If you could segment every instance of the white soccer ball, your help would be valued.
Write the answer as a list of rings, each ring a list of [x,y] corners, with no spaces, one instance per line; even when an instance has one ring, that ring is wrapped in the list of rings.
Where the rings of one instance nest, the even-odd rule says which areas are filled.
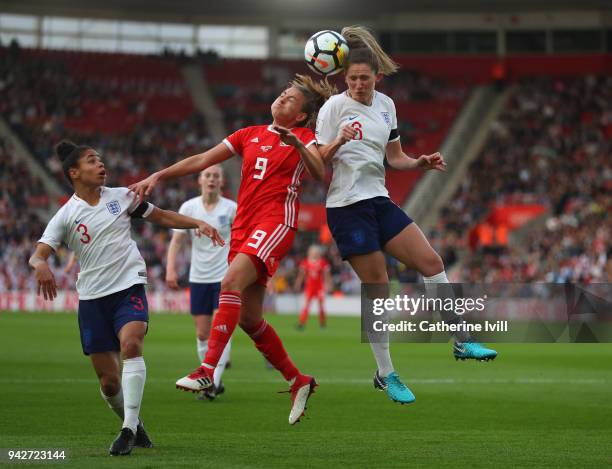
[[[324,75],[334,75],[342,70],[348,57],[349,49],[348,45],[343,36],[334,31],[328,30],[316,32],[306,43],[304,52],[306,62],[310,69],[317,73]]]

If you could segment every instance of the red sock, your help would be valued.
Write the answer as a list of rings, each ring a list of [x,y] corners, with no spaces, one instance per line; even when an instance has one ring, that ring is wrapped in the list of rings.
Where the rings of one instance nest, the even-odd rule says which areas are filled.
[[[302,310],[299,317],[299,322],[301,325],[305,325],[307,321],[309,313],[309,302],[307,302],[307,303]]]
[[[305,303],[300,315],[299,320],[299,322],[302,326],[305,325],[308,319],[311,301],[312,301],[312,297],[308,294],[305,294]]]
[[[288,355],[281,340],[273,328],[263,319],[253,331],[246,331],[255,343],[256,347],[275,368],[280,371],[286,380],[290,381],[300,374],[299,371]]]
[[[218,311],[215,315],[212,323],[210,335],[208,341],[208,349],[202,364],[210,368],[215,368],[239,320],[241,304],[241,297],[240,292],[234,291],[224,291],[220,293]]]
[[[325,326],[326,324],[326,315],[325,310],[323,305],[323,301],[320,301],[319,305],[320,309],[320,314],[319,312],[320,318],[320,324],[321,326]]]

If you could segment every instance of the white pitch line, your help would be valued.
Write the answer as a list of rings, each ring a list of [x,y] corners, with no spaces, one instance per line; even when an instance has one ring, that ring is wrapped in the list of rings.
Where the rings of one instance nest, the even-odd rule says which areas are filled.
[[[600,385],[612,382],[611,380],[594,378],[561,379],[551,378],[483,379],[443,378],[412,378],[406,377],[405,380],[408,384],[446,384],[450,385],[463,384],[585,384]],[[28,378],[0,378],[0,384],[73,384],[82,383],[87,384],[98,383],[98,380],[87,378],[58,378],[50,379]],[[334,378],[328,379],[317,377],[317,381],[322,384],[371,384],[373,379],[357,378],[342,379]],[[256,384],[260,383],[269,384],[283,384],[281,379],[254,379],[232,378],[226,378],[226,383],[247,383]],[[170,379],[168,380],[157,378],[149,378],[146,383],[168,383],[172,385],[175,383]]]

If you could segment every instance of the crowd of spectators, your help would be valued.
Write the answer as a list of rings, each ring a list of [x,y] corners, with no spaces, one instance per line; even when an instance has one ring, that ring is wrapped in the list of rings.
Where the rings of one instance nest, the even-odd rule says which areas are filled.
[[[593,282],[610,280],[610,265],[612,233],[610,214],[612,206],[612,110],[609,104],[612,100],[612,79],[607,76],[583,76],[574,78],[535,78],[522,82],[497,121],[481,155],[467,171],[461,186],[444,211],[432,235],[434,245],[443,249],[455,245],[454,259],[462,250],[466,255],[466,261],[456,278],[462,281],[498,282],[502,281]],[[478,246],[471,252],[467,240],[470,230],[484,219],[495,204],[540,204],[547,210],[543,220],[518,231],[515,241],[492,252]]]
[[[211,143],[204,117],[196,112],[183,120],[155,121],[145,118],[135,120],[128,129],[118,132],[88,132],[70,127],[71,119],[82,118],[87,102],[118,99],[122,96],[170,94],[179,92],[184,85],[166,81],[150,82],[144,79],[111,80],[106,82],[94,76],[88,79],[77,79],[71,72],[69,66],[44,55],[24,55],[24,50],[4,48],[0,51],[0,111],[4,119],[21,138],[41,165],[63,186],[67,197],[72,189],[65,179],[59,160],[53,154],[54,145],[64,138],[93,147],[100,152],[108,173],[107,186],[125,186],[183,157],[209,148]],[[64,200],[50,200],[39,181],[32,179],[24,166],[15,159],[13,151],[2,142],[0,158],[2,173],[0,192],[0,250],[3,262],[0,272],[1,289],[22,289],[32,285],[27,265],[27,259],[44,228],[45,214],[36,208],[49,209]],[[162,285],[163,267],[168,241],[168,233],[144,223],[135,223],[141,251],[150,268],[154,285]],[[162,207],[177,210],[183,201],[199,193],[196,177],[192,177],[166,184],[152,196],[153,203]],[[65,274],[62,267],[68,262],[63,250],[53,260],[60,283],[74,284],[74,272]],[[136,107],[136,112],[146,114],[146,109],[139,110],[136,102],[122,102],[127,108]]]
[[[33,287],[33,281],[27,261],[32,252],[32,247],[42,233],[44,225],[37,212],[43,211],[49,207],[49,199],[45,192],[39,179],[31,175],[23,163],[15,158],[13,149],[9,142],[0,138],[0,293],[10,290],[25,290]],[[54,270],[60,286],[66,287],[71,285],[70,277],[63,273],[61,265],[66,256],[66,251],[62,250],[52,264]]]
[[[612,101],[612,79],[605,77],[585,77],[570,79],[536,79],[524,82],[497,121],[480,157],[472,165],[429,238],[450,269],[462,258],[466,259],[454,279],[464,281],[600,281],[606,279],[606,268],[610,270],[610,218],[612,179],[612,112],[607,104]],[[68,124],[83,117],[89,102],[121,100],[128,96],[170,95],[184,93],[184,83],[130,78],[125,81],[75,77],[67,64],[38,55],[23,57],[20,50],[0,50],[0,112],[44,167],[70,192],[57,159],[53,157],[53,145],[64,137],[99,149],[108,170],[108,186],[127,185],[187,155],[208,149],[212,144],[204,117],[196,112],[181,120],[151,120],[142,101],[129,99],[121,104],[140,117],[121,132],[86,132]],[[42,211],[52,204],[40,185],[14,157],[6,142],[0,142],[0,261],[0,290],[32,288],[32,277],[25,262],[44,227]],[[523,235],[519,245],[510,244],[493,253],[482,249],[470,250],[467,234],[487,215],[493,205],[508,203],[542,204],[549,214],[544,223]],[[245,107],[230,105],[223,107],[229,132],[245,125],[269,122],[269,105],[293,74],[291,68],[278,64],[262,69],[263,82],[257,91],[236,83],[212,84],[218,101],[252,103]],[[330,237],[317,232],[299,233],[290,254],[284,261],[272,283],[278,291],[291,291],[300,261],[311,243],[323,244],[331,264],[335,289],[342,293],[357,293],[360,285],[351,269],[342,261]],[[464,101],[469,91],[469,85],[446,87],[444,82],[408,70],[385,80],[381,90],[399,102]],[[154,289],[164,289],[165,261],[170,233],[146,223],[134,223],[139,245],[149,268],[149,278]],[[176,210],[183,201],[199,193],[195,176],[166,184],[154,194],[152,201],[159,206]],[[306,178],[301,202],[319,204],[325,201],[326,185]],[[69,287],[74,281],[75,271],[63,272],[68,257],[63,250],[52,261],[61,286]],[[389,259],[389,272],[394,279],[413,280],[415,274]],[[189,251],[181,252],[182,278],[186,281]],[[404,120],[402,137],[414,135],[414,128],[409,120]],[[226,189],[237,189],[238,182],[230,177]]]

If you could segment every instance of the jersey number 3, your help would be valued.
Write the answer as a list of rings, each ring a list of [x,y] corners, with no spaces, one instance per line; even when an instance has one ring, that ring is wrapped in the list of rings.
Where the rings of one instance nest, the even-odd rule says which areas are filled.
[[[254,180],[255,179],[263,179],[264,175],[266,171],[268,159],[263,157],[257,157],[257,159],[255,165],[255,170],[260,172],[253,175]]]
[[[79,224],[77,227],[76,231],[81,234],[81,235],[80,239],[81,243],[86,244],[90,242],[92,237],[88,234],[88,230],[85,224]]]

